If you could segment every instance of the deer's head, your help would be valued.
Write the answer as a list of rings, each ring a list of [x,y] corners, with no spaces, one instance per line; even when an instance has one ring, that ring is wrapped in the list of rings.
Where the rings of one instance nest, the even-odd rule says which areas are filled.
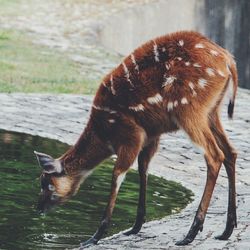
[[[90,171],[78,171],[74,172],[70,175],[65,172],[65,167],[60,159],[55,159],[48,155],[43,153],[39,153],[35,151],[35,154],[40,165],[42,169],[42,173],[40,178],[41,186],[41,194],[40,192],[37,208],[40,213],[43,213],[49,210],[50,208],[65,202],[72,196],[77,193],[80,186],[84,179],[88,176]]]

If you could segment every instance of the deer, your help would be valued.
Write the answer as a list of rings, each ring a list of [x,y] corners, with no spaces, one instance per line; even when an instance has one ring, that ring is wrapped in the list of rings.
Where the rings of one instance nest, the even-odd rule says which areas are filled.
[[[233,117],[238,81],[236,64],[232,55],[226,50],[196,31],[180,31],[156,38],[147,42],[135,50],[128,56],[114,69],[103,78],[94,98],[88,122],[86,126],[76,143],[61,156],[55,159],[49,155],[34,151],[42,169],[41,180],[41,192],[38,203],[38,210],[44,212],[53,206],[61,204],[77,193],[80,186],[100,162],[115,154],[117,158],[113,168],[110,194],[106,208],[99,226],[93,236],[81,244],[81,248],[98,243],[108,228],[119,190],[128,171],[137,158],[140,186],[136,219],[132,228],[124,233],[126,235],[137,234],[145,221],[146,211],[146,191],[149,162],[156,152],[161,134],[183,130],[194,144],[203,149],[207,172],[204,192],[189,231],[184,238],[175,244],[180,246],[192,243],[199,231],[203,231],[203,225],[220,169],[223,163],[226,170],[228,181],[228,202],[226,226],[223,232],[216,239],[227,240],[237,226],[236,205],[235,168],[237,153],[227,137],[220,121],[220,108],[226,96],[228,96],[227,113],[229,119]]]

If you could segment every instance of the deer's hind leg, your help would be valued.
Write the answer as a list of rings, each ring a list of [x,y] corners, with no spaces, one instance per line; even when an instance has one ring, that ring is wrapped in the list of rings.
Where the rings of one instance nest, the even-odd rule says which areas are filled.
[[[146,195],[147,179],[148,175],[147,174],[149,162],[155,153],[157,149],[159,141],[159,138],[156,138],[146,146],[143,148],[138,157],[138,168],[140,179],[140,189],[138,203],[136,220],[134,225],[133,225],[132,229],[124,233],[126,235],[137,234],[140,230],[142,226],[145,221],[146,209]]]
[[[220,168],[224,159],[224,155],[218,146],[214,137],[210,129],[208,124],[207,117],[197,114],[190,114],[189,112],[189,116],[183,115],[184,118],[179,120],[179,124],[189,136],[192,141],[203,148],[205,153],[204,156],[206,161],[207,167],[207,178],[205,187],[204,192],[197,211],[194,220],[188,233],[184,239],[176,243],[176,245],[186,245],[192,242],[200,230],[202,231],[205,218],[206,214],[212,195],[214,188],[218,175]],[[192,116],[192,119],[187,118]]]
[[[227,172],[229,189],[228,198],[228,204],[227,219],[225,231],[220,235],[215,238],[222,240],[227,240],[231,235],[235,226],[237,226],[236,203],[236,199],[235,176],[235,164],[237,156],[237,154],[235,150],[231,145],[225,133],[220,121],[219,116],[217,111],[211,113],[210,118],[210,127],[217,142],[219,146],[223,152],[225,156],[225,159],[223,163]]]

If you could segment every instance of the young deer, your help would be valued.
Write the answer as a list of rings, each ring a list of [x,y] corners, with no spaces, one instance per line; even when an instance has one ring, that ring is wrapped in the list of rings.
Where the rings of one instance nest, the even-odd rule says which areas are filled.
[[[127,235],[139,233],[145,218],[145,203],[148,165],[158,146],[159,138],[162,133],[176,131],[180,129],[184,130],[193,142],[204,149],[207,168],[207,178],[204,192],[193,222],[187,236],[176,245],[185,245],[192,242],[199,231],[202,231],[204,221],[220,168],[223,162],[226,169],[229,185],[229,197],[226,227],[224,231],[217,239],[224,240],[228,239],[236,225],[235,176],[235,163],[237,154],[229,142],[221,124],[219,116],[219,111],[224,95],[230,90],[230,100],[228,106],[228,116],[232,119],[237,85],[237,73],[235,63],[231,55],[227,51],[196,32],[187,32],[183,31],[160,37],[148,42],[137,49],[123,61],[120,65],[104,78],[96,94],[87,126],[75,145],[59,158],[55,159],[47,155],[35,152],[43,171],[41,178],[42,191],[38,206],[41,211],[47,210],[51,206],[65,201],[77,192],[81,183],[92,171],[97,164],[113,154],[118,155],[113,171],[110,197],[98,231],[87,241],[82,246],[97,243],[103,235],[110,221],[118,192],[121,184],[128,170],[138,155],[138,161],[140,180],[140,189],[136,220],[132,229],[125,233]]]

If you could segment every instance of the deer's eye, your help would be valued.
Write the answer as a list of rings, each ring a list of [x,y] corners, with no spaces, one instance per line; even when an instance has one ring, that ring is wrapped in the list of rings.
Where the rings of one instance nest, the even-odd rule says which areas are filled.
[[[51,184],[49,184],[48,187],[49,190],[53,192],[54,191],[56,190],[55,186]]]

